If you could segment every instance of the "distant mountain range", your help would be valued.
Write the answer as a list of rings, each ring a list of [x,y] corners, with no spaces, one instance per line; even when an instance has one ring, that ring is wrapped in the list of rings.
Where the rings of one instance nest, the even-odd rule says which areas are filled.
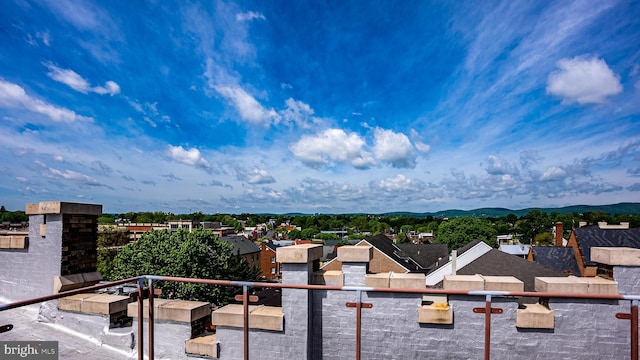
[[[502,217],[510,214],[514,214],[520,217],[528,213],[533,210],[539,210],[548,213],[556,212],[562,214],[576,213],[581,214],[587,212],[601,211],[610,215],[623,214],[631,214],[635,215],[640,214],[640,203],[620,203],[616,204],[591,206],[593,205],[577,205],[558,208],[530,208],[515,210],[503,208],[481,208],[470,210],[462,210],[454,209],[435,212],[422,213],[402,212],[394,212],[382,214],[386,216],[402,216],[423,217],[432,216],[437,218],[450,217]]]
[[[601,211],[611,215],[624,214],[640,215],[640,203],[617,203],[619,204],[601,205],[577,205],[558,208],[530,208],[515,210],[504,208],[481,208],[470,210],[464,210],[454,209],[435,212],[415,213],[417,212],[391,212],[378,214],[384,216],[405,216],[421,218],[431,216],[437,218],[442,218],[447,217],[451,218],[460,217],[503,217],[509,214],[513,214],[519,217],[525,215],[533,210],[540,210],[549,214],[553,212],[564,214],[576,213],[581,214],[587,212]],[[308,216],[313,214],[293,213],[281,214],[287,216]],[[262,215],[274,215],[272,214],[259,214]],[[354,216],[359,214],[350,214]]]

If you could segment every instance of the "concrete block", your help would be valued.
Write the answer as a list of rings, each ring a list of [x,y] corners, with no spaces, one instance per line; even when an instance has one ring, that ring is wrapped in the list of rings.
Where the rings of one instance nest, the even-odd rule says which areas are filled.
[[[84,279],[82,274],[71,274],[73,275],[55,276],[53,279],[53,292],[55,293],[62,292],[83,287],[84,285]]]
[[[387,272],[386,273],[368,274],[365,277],[365,286],[369,287],[380,288],[390,288],[390,281],[391,273]]]
[[[539,304],[528,304],[525,309],[518,309],[516,312],[516,327],[521,328],[554,329],[554,312],[543,305]]]
[[[46,235],[46,224],[40,224],[39,230],[39,234],[41,237],[45,237]]]
[[[131,299],[127,296],[104,294],[94,294],[94,296],[81,299],[81,312],[86,313],[103,314],[108,315],[120,312],[125,311],[130,300]]]
[[[91,272],[87,273],[83,273],[82,275],[85,286],[89,286],[94,285],[103,280],[103,279],[100,273],[96,272]]]
[[[484,280],[481,276],[476,274],[476,275],[444,275],[443,286],[444,290],[484,290]]]
[[[0,249],[7,249],[11,248],[11,236],[0,236]]]
[[[485,276],[481,275],[484,280],[484,290],[491,291],[501,291],[520,292],[524,292],[524,283],[520,280],[512,276]]]
[[[426,289],[426,278],[424,274],[416,274],[408,273],[404,274],[398,273],[391,273],[389,287],[392,288],[417,289]]]
[[[212,324],[219,326],[239,327],[243,328],[244,324],[243,305],[233,304],[229,304],[212,312]],[[257,305],[249,305],[249,311],[250,313],[258,307]]]
[[[640,266],[640,249],[624,247],[593,247],[591,250],[591,261],[608,265],[631,266]]]
[[[206,356],[212,358],[217,358],[217,343],[216,334],[212,334],[210,335],[202,336],[192,339],[187,340],[185,343],[185,349],[186,353],[191,354],[202,356]]]
[[[335,270],[331,270],[325,271],[321,270],[314,273],[314,278],[315,284],[323,285],[336,286],[344,286],[344,275],[342,271]]]
[[[617,285],[618,285],[616,281],[603,278],[599,277],[592,277],[588,278],[581,278],[587,281],[588,285],[588,294],[618,294],[618,289]]]
[[[297,245],[281,247],[278,248],[276,254],[276,261],[282,263],[309,263],[322,258],[323,254],[322,245],[310,244],[300,244],[302,245]]]
[[[259,306],[254,310],[250,312],[249,323],[249,327],[258,329],[279,331],[283,331],[284,318],[282,309],[281,307],[263,306]]]
[[[567,293],[588,294],[588,281],[572,276],[568,277],[535,277],[535,291],[540,292]]]
[[[349,262],[368,263],[372,259],[373,253],[373,246],[342,246],[338,248],[337,253],[337,257],[339,261],[343,262]]]
[[[39,204],[26,204],[26,209],[25,214],[27,215],[38,214],[39,206]]]
[[[28,246],[28,237],[26,236],[11,236],[10,243],[10,248],[13,249],[26,249]]]
[[[67,311],[82,312],[82,303],[84,299],[92,297],[96,295],[95,293],[88,293],[84,294],[78,294],[58,299],[58,309]]]
[[[172,299],[166,299],[154,298],[154,319],[158,319],[158,307],[164,304],[175,301],[177,301]],[[127,316],[137,318],[138,316],[138,301],[127,304]],[[143,317],[148,318],[149,311],[148,302],[148,298],[143,301]]]
[[[449,304],[445,303],[434,303],[430,305],[425,305],[418,307],[418,323],[435,324],[453,324],[453,313],[452,308]]]
[[[155,311],[157,315],[157,319],[167,320],[190,323],[194,321],[210,315],[211,310],[208,302],[181,300],[177,300],[164,303],[158,305]],[[154,298],[154,306],[156,302]]]
[[[102,205],[80,203],[76,203],[56,201],[44,201],[37,204],[27,204],[26,209],[26,215],[47,214],[70,214],[93,215],[102,215]]]

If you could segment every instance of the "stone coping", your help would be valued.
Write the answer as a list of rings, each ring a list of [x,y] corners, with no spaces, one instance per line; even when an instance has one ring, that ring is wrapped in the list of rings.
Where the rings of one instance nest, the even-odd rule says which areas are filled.
[[[591,261],[608,265],[631,266],[640,266],[640,249],[625,247],[591,247]]]
[[[372,258],[373,254],[373,246],[340,246],[337,250],[337,260],[343,263],[347,262],[366,263],[370,262]]]
[[[278,331],[283,331],[284,317],[281,307],[275,307],[260,305],[249,305],[249,328],[254,329],[258,329]],[[244,323],[243,305],[237,304],[229,304],[212,312],[212,324],[218,326],[243,327]]]
[[[55,276],[53,279],[53,289],[54,293],[57,293],[80,288],[94,285],[103,280],[101,275],[97,272],[90,272],[88,273],[83,273],[59,276]]]
[[[567,277],[535,277],[535,291],[540,292],[566,293],[585,294],[594,294],[611,295],[618,294],[617,282],[599,277],[580,277],[571,276]]]
[[[418,307],[418,323],[433,324],[439,324],[446,325],[453,324],[453,312],[452,308],[449,304],[445,302],[446,303],[435,303],[428,305],[423,305]]]
[[[278,247],[276,253],[276,261],[280,263],[310,263],[323,257],[323,246],[315,244],[301,244],[299,245],[295,245],[282,247]]]
[[[131,300],[128,296],[105,294],[86,293],[82,294],[78,294],[58,299],[58,309],[61,310],[86,313],[110,315],[113,314],[126,311],[127,305]]]
[[[210,315],[211,308],[208,302],[154,298],[154,319],[165,320],[190,323]],[[138,301],[127,304],[127,315],[136,318],[138,317]],[[143,302],[143,314],[144,318],[148,318],[149,302],[146,298]]]
[[[340,270],[329,270],[325,271],[323,270],[319,270],[314,273],[314,283],[318,285],[339,286],[344,286],[344,273]]]
[[[92,215],[102,215],[102,205],[92,204],[57,201],[44,201],[37,204],[26,204],[26,215],[60,214]]]
[[[28,247],[28,236],[20,235],[4,235],[0,237],[0,249],[24,249]]]
[[[218,343],[216,338],[216,334],[207,335],[201,336],[185,341],[185,353],[208,357],[216,359],[218,356],[218,350],[217,352]]]
[[[554,329],[554,312],[542,304],[528,304],[525,309],[516,309],[516,327],[521,328],[553,329]]]
[[[478,274],[474,275],[444,275],[443,288],[446,290],[463,290],[474,291],[478,290],[493,291],[503,291],[520,292],[524,291],[524,283],[520,280],[512,276],[486,276]]]
[[[426,289],[426,278],[424,274],[408,273],[399,273],[389,272],[387,273],[366,274],[365,279],[365,286],[369,287],[384,288],[418,289]]]

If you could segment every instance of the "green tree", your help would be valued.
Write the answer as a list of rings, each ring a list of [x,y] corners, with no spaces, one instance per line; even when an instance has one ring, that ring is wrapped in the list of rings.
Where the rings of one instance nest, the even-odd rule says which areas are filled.
[[[540,233],[535,235],[534,240],[534,244],[540,246],[545,246],[554,244],[555,240],[553,234],[550,232],[543,232],[545,233]]]
[[[397,243],[408,243],[409,241],[407,236],[405,232],[400,232],[397,237],[396,240]]]
[[[465,245],[474,240],[481,240],[493,247],[497,247],[496,237],[497,233],[488,220],[468,217],[462,217],[449,220],[440,224],[434,242],[448,245],[449,250],[457,249]]]
[[[528,244],[532,243],[535,239],[535,235],[547,232],[549,232],[553,225],[553,223],[547,213],[540,210],[532,210],[518,221],[516,227],[516,231],[520,234],[522,234],[522,239],[523,243]]]
[[[119,229],[115,227],[109,227],[98,233],[97,245],[98,249],[97,262],[97,270],[105,280],[112,280],[112,276],[113,262],[119,251],[122,247],[129,243],[129,237],[126,229]]]
[[[248,266],[246,260],[238,256],[231,255],[232,245],[219,240],[215,235],[208,231],[197,229],[191,232],[181,230],[173,232],[167,230],[159,231],[153,231],[144,235],[137,241],[124,246],[113,261],[112,279],[122,279],[147,274],[206,279],[222,279],[248,281],[255,281],[259,279],[260,272],[258,268]],[[223,305],[232,301],[234,296],[240,293],[242,289],[235,287],[225,287],[210,285],[159,281],[155,287],[162,289],[162,297],[190,300],[208,301],[217,305]]]
[[[287,233],[287,239],[291,240],[302,239],[302,231],[295,229],[293,229]]]
[[[315,228],[306,228],[301,231],[301,239],[309,240],[313,239],[318,232]]]

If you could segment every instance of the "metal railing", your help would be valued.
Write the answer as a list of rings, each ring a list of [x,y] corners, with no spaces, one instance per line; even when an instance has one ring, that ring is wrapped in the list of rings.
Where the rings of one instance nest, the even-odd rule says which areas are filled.
[[[154,281],[168,281],[201,284],[242,287],[244,348],[244,359],[249,360],[249,288],[279,288],[315,290],[346,291],[353,291],[356,295],[356,301],[347,303],[347,307],[354,307],[356,311],[356,350],[355,359],[360,360],[361,354],[361,309],[371,305],[362,302],[362,292],[418,294],[463,295],[485,297],[485,306],[472,309],[476,313],[485,313],[484,354],[484,360],[490,359],[491,328],[491,313],[501,313],[501,309],[492,308],[492,298],[497,297],[506,297],[570,298],[579,299],[619,300],[630,300],[630,313],[617,313],[616,318],[630,321],[630,359],[638,360],[638,307],[640,295],[587,294],[565,293],[534,292],[481,291],[424,289],[384,288],[366,287],[270,283],[188,278],[147,275],[71,290],[55,294],[0,305],[0,311],[12,309],[78,294],[110,287],[127,283],[137,282],[138,292],[138,321],[137,352],[139,360],[144,360],[144,313],[143,309],[144,291],[144,281],[148,280],[148,355],[149,359],[154,359]]]

